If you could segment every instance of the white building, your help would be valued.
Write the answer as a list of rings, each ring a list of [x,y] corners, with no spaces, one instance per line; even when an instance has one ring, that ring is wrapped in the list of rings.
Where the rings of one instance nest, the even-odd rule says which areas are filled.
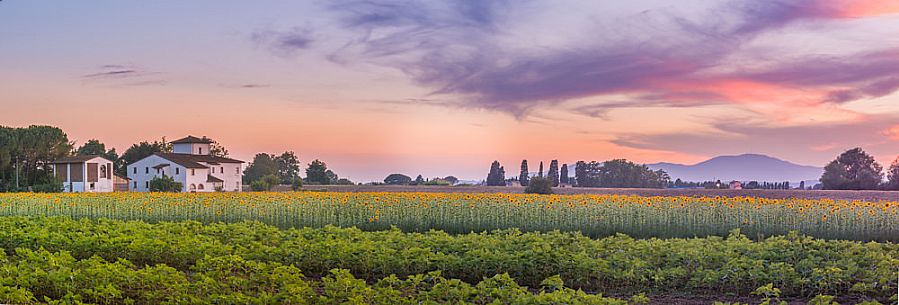
[[[149,181],[155,178],[167,176],[182,184],[184,192],[213,192],[218,189],[222,191],[241,191],[242,165],[244,161],[210,155],[210,148],[212,141],[205,137],[199,138],[190,136],[171,142],[173,146],[173,153],[156,153],[127,166],[127,174],[132,183],[131,190],[145,192],[149,191]]]
[[[64,185],[64,192],[110,192],[114,191],[114,185],[113,162],[100,156],[73,156],[59,159],[51,163],[55,175]]]

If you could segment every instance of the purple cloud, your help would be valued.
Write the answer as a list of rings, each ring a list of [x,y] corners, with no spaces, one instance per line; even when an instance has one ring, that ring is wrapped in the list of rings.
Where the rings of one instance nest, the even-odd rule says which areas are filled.
[[[312,37],[312,31],[308,29],[294,28],[286,31],[264,30],[259,30],[251,34],[251,40],[258,45],[263,46],[276,55],[284,57],[291,57],[296,55],[298,51],[307,49],[311,47],[314,40]]]

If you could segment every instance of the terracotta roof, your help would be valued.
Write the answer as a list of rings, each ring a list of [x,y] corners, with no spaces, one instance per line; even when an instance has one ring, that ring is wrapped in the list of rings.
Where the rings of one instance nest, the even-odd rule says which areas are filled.
[[[218,178],[211,175],[208,175],[207,178],[207,182],[214,183],[221,183],[225,182],[223,180]]]
[[[187,168],[208,168],[208,166],[201,164],[201,163],[245,163],[242,161],[228,158],[205,155],[182,154],[176,153],[155,153],[155,155]]]
[[[63,157],[51,162],[52,163],[83,163],[87,161],[98,157],[111,162],[113,161],[107,159],[104,157],[97,155],[81,155],[79,156],[73,156]]]
[[[171,144],[185,144],[198,143],[209,144],[213,143],[213,141],[205,137],[201,138],[193,137],[195,136],[187,136],[187,137],[173,141],[172,140]]]

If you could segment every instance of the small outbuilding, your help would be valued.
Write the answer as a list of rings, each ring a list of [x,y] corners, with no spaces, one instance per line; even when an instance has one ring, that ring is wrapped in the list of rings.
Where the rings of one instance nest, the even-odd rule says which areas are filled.
[[[110,192],[114,191],[113,161],[107,159],[101,156],[91,155],[77,156],[65,157],[51,162],[55,177],[64,183],[64,192]]]

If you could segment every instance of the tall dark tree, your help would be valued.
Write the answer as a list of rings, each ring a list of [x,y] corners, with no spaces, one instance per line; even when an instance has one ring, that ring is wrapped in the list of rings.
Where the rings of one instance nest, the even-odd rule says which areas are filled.
[[[543,177],[543,163],[542,160],[539,164],[539,168],[538,175],[539,177]]]
[[[306,182],[313,184],[317,184],[326,185],[331,184],[333,178],[337,177],[331,172],[332,176],[328,174],[329,171],[325,163],[317,159],[308,164],[306,171]]]
[[[426,182],[422,175],[419,174],[416,178],[413,183],[415,185],[421,185],[425,183]]]
[[[519,182],[521,186],[527,186],[529,182],[529,176],[527,160],[522,160],[519,178]]]
[[[568,168],[567,164],[562,164],[562,166],[560,172],[560,181],[559,179],[560,184],[570,184],[569,180],[570,180],[569,174],[568,172]]]
[[[805,182],[806,181],[800,181],[799,188],[800,190],[804,190],[806,189]]]
[[[547,176],[551,183],[553,187],[557,187],[559,184],[559,177],[558,160],[551,160],[548,171]]]
[[[505,172],[503,168],[498,161],[494,161],[491,165],[491,167],[486,180],[486,184],[489,186],[505,186]]]
[[[250,184],[261,179],[266,176],[272,175],[277,177],[279,173],[278,169],[278,165],[275,160],[275,156],[267,153],[258,153],[244,171],[243,179],[243,183]]]
[[[821,179],[824,189],[845,190],[869,190],[876,189],[880,184],[883,177],[882,170],[882,166],[875,161],[873,157],[869,155],[860,148],[854,148],[843,153],[825,167],[825,171]]]
[[[899,191],[899,156],[897,159],[893,161],[891,165],[888,170],[887,175],[888,181],[885,187],[888,190],[894,190]]]
[[[126,176],[127,165],[129,165],[133,163],[156,153],[168,153],[172,152],[172,145],[166,142],[165,137],[160,141],[149,142],[147,141],[143,141],[137,144],[134,144],[123,153],[116,162],[115,166],[117,174],[122,176]]]
[[[280,183],[285,184],[291,184],[300,178],[300,162],[299,160],[293,151],[287,151],[274,158],[277,167]]]
[[[406,185],[411,183],[412,182],[412,178],[408,176],[402,174],[394,173],[396,174],[391,174],[387,176],[384,180],[384,183],[390,185]]]

